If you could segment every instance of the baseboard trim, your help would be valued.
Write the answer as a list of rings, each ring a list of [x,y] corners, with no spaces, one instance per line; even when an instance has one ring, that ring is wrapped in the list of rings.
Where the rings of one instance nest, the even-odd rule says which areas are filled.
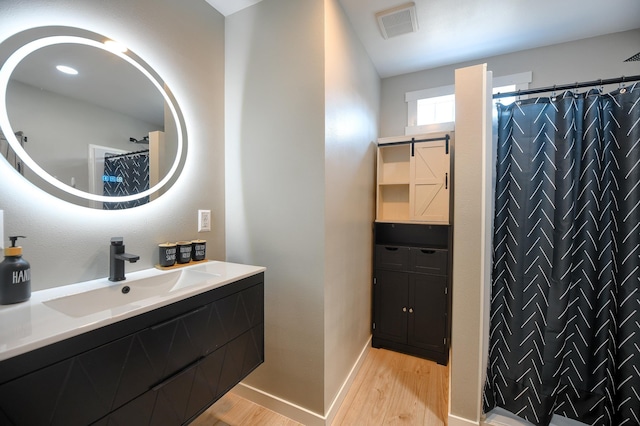
[[[325,417],[288,401],[241,382],[232,389],[231,392],[248,400],[291,419],[308,426],[325,426]]]
[[[479,426],[480,424],[479,422],[456,416],[450,413],[449,412],[448,419],[448,426]]]
[[[371,348],[372,336],[369,336],[369,338],[362,349],[358,358],[352,367],[346,379],[343,383],[340,389],[336,395],[325,416],[326,425],[331,425],[345,398],[354,381],[357,374],[365,360],[368,353]]]
[[[371,347],[371,335],[363,348],[360,354],[331,404],[325,415],[321,415],[276,396],[241,382],[232,389],[231,392],[246,399],[307,426],[327,426],[332,423],[349,390]]]

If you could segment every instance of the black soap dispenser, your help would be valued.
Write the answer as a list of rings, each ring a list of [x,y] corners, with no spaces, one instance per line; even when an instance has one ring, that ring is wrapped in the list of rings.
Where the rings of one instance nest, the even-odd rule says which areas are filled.
[[[28,300],[31,294],[30,267],[29,263],[22,258],[22,247],[16,247],[15,243],[18,238],[26,238],[23,236],[8,237],[11,241],[11,247],[4,248],[5,259],[0,265],[0,305],[12,304]]]

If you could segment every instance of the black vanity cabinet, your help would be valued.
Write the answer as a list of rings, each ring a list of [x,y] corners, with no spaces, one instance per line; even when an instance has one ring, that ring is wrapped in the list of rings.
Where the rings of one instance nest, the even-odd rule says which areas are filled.
[[[375,234],[373,302],[373,346],[378,348],[383,347],[431,359],[446,366],[448,360],[450,327],[449,323],[450,299],[449,295],[450,279],[450,227],[446,225],[420,225],[397,223],[375,223]]]
[[[0,362],[0,424],[5,425],[178,425],[190,422],[264,361],[264,275],[260,273],[155,310]]]

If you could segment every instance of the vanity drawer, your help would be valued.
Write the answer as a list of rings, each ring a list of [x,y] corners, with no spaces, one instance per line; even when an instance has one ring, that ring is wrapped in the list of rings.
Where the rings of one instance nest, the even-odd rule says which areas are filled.
[[[185,368],[103,418],[94,425],[99,426],[107,426],[112,424],[176,425],[188,423],[204,411],[263,362],[264,332],[263,324],[259,324],[206,356],[195,361]]]
[[[385,245],[376,245],[376,252],[375,267],[379,269],[394,270],[401,270],[406,271],[409,267],[410,251],[409,247]]]
[[[428,248],[411,248],[410,254],[411,271],[437,275],[447,275],[448,271],[448,250]]]

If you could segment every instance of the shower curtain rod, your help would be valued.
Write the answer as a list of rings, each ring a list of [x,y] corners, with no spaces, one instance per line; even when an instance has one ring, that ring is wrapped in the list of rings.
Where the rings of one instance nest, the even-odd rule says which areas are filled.
[[[105,156],[105,160],[123,157],[135,155],[140,154],[150,153],[149,152],[148,148],[147,150],[143,150],[132,152],[121,154],[120,154]]]
[[[624,76],[617,78],[605,79],[583,82],[578,82],[571,84],[555,85],[546,87],[513,91],[511,92],[497,93],[493,95],[493,99],[533,94],[567,90],[588,87],[601,86],[611,84],[617,84],[640,81],[640,75],[635,75],[633,76]]]

